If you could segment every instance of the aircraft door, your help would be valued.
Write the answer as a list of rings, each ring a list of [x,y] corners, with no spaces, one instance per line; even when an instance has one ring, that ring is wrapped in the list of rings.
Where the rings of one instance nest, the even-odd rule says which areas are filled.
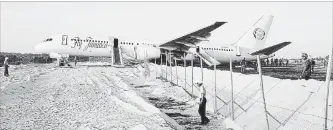
[[[198,54],[200,51],[200,46],[197,46],[196,51]]]
[[[114,48],[118,48],[118,39],[116,38],[114,38]]]
[[[62,38],[62,45],[67,45],[67,43],[68,35],[63,35]]]
[[[236,46],[236,56],[241,56],[241,54],[240,47]]]

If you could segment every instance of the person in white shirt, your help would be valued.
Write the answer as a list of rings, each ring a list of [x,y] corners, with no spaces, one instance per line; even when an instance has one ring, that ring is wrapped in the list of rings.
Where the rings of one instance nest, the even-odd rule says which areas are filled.
[[[198,111],[201,117],[201,124],[206,124],[210,121],[206,116],[206,105],[207,99],[205,98],[206,92],[205,88],[204,87],[202,82],[201,81],[197,81],[196,83],[199,88],[200,92],[200,100],[199,107]]]

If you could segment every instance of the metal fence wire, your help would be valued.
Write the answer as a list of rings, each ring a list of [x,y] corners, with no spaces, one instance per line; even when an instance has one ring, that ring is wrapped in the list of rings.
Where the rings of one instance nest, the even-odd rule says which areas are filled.
[[[260,82],[257,76],[255,78],[240,74],[234,74],[233,79],[242,82],[234,82],[234,101],[231,100],[231,84],[228,77],[223,77],[220,73],[225,73],[221,70],[217,75],[218,79],[216,83],[217,87],[216,94],[216,108],[215,108],[214,77],[213,70],[206,70],[205,68],[203,78],[203,84],[206,89],[207,106],[207,110],[216,111],[216,114],[222,115],[226,117],[230,117],[232,113],[231,105],[232,101],[234,104],[234,114],[235,118],[234,121],[246,130],[267,130],[269,125],[269,130],[288,129],[301,129],[303,130],[324,129],[323,120],[325,119],[324,115],[319,116],[305,110],[310,108],[304,106],[312,106],[308,104],[318,100],[311,100],[313,96],[312,94],[301,98],[302,102],[291,105],[294,108],[289,108],[286,103],[281,105],[275,101],[273,97],[278,97],[283,95],[276,95],[273,91],[278,90],[283,86],[286,85],[288,80],[279,80],[275,82],[264,82],[265,90],[264,94],[266,98],[266,104],[264,103],[261,95]],[[192,82],[202,78],[200,67],[194,67],[192,76],[192,68],[190,67],[164,65],[150,64],[155,66],[157,75],[162,79],[170,83],[181,87],[189,94],[193,97],[196,98],[200,96],[199,88],[194,84]],[[298,91],[296,89],[286,91],[288,94]],[[267,115],[268,125],[267,123],[265,115]],[[328,118],[332,122],[332,117]],[[267,111],[264,108],[266,105]],[[331,122],[330,126],[332,126]]]

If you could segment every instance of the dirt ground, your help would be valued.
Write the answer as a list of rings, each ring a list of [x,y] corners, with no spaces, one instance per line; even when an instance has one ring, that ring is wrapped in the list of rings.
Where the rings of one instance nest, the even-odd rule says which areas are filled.
[[[148,129],[164,129],[166,130],[174,128],[169,123],[160,116],[159,110],[151,105],[142,102],[142,98],[137,95],[124,83],[122,79],[117,76],[118,72],[116,68],[103,66],[101,67],[77,66],[73,68],[62,68],[56,67],[52,64],[39,65],[15,66],[11,66],[10,77],[1,76],[0,109],[0,129],[130,129],[139,125],[143,125]]]
[[[139,81],[143,81],[142,77],[136,77],[134,81],[132,77],[122,76],[135,90],[139,95],[143,97],[148,101],[153,104],[163,112],[175,120],[179,125],[184,126],[185,129],[195,129],[208,130],[217,129],[221,130],[225,129],[223,122],[224,117],[211,113],[207,113],[207,117],[211,120],[207,125],[201,125],[200,117],[198,111],[199,104],[194,101],[199,99],[193,98],[185,91],[184,91],[182,87],[171,84],[163,79],[159,78],[155,80],[151,81],[147,80],[145,85],[138,85],[140,86],[135,85]],[[130,70],[119,70],[128,72]],[[129,74],[124,74],[127,75]]]

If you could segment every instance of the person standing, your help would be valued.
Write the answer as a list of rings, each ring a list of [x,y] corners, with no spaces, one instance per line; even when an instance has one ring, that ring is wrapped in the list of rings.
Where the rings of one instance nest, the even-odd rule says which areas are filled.
[[[246,63],[245,56],[244,58],[241,62],[241,73],[244,73],[246,68]]]
[[[315,60],[313,58],[311,61],[311,70],[313,74],[314,72]]]
[[[302,54],[303,65],[303,69],[300,77],[306,80],[308,80],[310,78],[311,72],[311,64],[312,64],[310,59],[308,59],[308,55],[305,53]]]
[[[199,87],[200,93],[200,100],[198,112],[201,117],[201,124],[206,124],[211,121],[206,117],[206,105],[207,99],[205,98],[206,92],[206,91],[201,80],[200,81],[196,81],[197,86]]]
[[[9,75],[9,71],[8,70],[9,66],[8,61],[8,57],[5,57],[4,64],[5,69],[4,72],[4,76],[8,77]]]
[[[278,59],[276,59],[278,58],[274,59],[275,63],[275,66],[278,66]]]
[[[74,59],[75,67],[77,63],[77,57],[75,55]]]

